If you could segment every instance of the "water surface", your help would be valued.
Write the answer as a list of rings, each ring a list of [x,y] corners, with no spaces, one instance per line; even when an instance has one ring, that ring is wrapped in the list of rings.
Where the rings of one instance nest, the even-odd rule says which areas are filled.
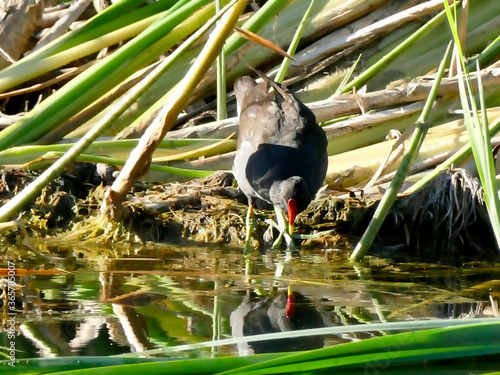
[[[469,265],[461,268],[421,264],[389,264],[382,260],[372,259],[358,266],[351,265],[335,252],[316,251],[255,253],[246,260],[239,250],[217,247],[188,247],[156,245],[147,247],[93,248],[51,248],[54,253],[66,259],[58,262],[44,260],[16,249],[4,248],[1,266],[3,279],[8,280],[9,265],[15,265],[15,280],[18,285],[15,315],[16,358],[111,355],[141,352],[147,350],[266,332],[320,327],[362,325],[367,323],[443,319],[470,317],[498,317],[498,300],[500,293],[500,267],[481,264]],[[323,336],[309,339],[265,342],[260,344],[227,345],[217,349],[220,354],[244,355],[255,352],[309,349],[383,335],[388,332],[369,331]],[[3,303],[4,326],[0,336],[0,346],[9,347],[9,328],[7,299]],[[287,288],[291,285],[295,295],[294,318],[286,319]],[[198,349],[198,355],[212,355],[213,349]],[[12,259],[5,254],[17,254]]]

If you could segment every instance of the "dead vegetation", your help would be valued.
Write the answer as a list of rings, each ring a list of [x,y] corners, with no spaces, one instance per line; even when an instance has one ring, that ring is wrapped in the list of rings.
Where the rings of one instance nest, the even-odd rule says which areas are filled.
[[[444,21],[402,49],[401,44],[435,19],[444,6],[442,1],[407,0],[399,2],[351,0],[343,2],[329,1],[317,2],[284,83],[310,106],[328,134],[329,168],[326,181],[330,189],[355,192],[363,191],[369,181],[376,185],[391,179],[399,161],[384,162],[395,141],[383,141],[387,134],[411,128],[435,80],[435,71],[449,40],[449,29]],[[19,139],[19,134],[7,135],[18,126],[24,138],[20,145],[54,143],[66,137],[81,137],[112,109],[111,105],[143,80],[151,70],[175,51],[192,31],[188,32],[169,48],[158,47],[149,60],[128,70],[111,85],[102,77],[95,83],[105,83],[97,95],[82,87],[69,88],[78,79],[94,79],[90,67],[105,66],[130,40],[138,40],[143,29],[123,25],[128,34],[117,36],[110,27],[108,44],[88,30],[92,47],[86,54],[71,56],[33,77],[24,74],[23,64],[46,44],[104,10],[98,2],[82,1],[54,6],[48,1],[17,0],[5,2],[0,23],[0,72],[10,79],[10,70],[20,75],[14,81],[6,80],[0,88],[0,126],[8,131],[0,133],[0,164],[4,167],[0,189],[1,205],[11,198],[40,173],[34,168],[43,168],[61,156],[31,149],[24,154],[11,146]],[[47,236],[76,241],[99,238],[103,242],[211,242],[240,246],[244,235],[245,200],[234,187],[230,173],[188,182],[172,172],[149,171],[144,179],[163,183],[136,183],[123,205],[124,222],[112,223],[100,215],[104,192],[93,171],[79,171],[75,165],[96,166],[90,163],[77,163],[17,213],[35,237]],[[436,183],[409,197],[400,198],[378,237],[373,249],[392,257],[400,250],[422,259],[439,259],[443,256],[490,259],[491,238],[480,189],[460,172],[443,173]],[[231,170],[235,142],[224,140],[238,130],[236,117],[213,122],[215,111],[214,91],[216,76],[214,69],[209,69],[168,133],[169,141],[190,138],[212,138],[214,144],[225,143],[225,148],[201,155],[188,154],[197,148],[171,150],[161,166],[200,170]],[[297,233],[306,235],[315,232],[323,232],[318,238],[304,238],[303,244],[320,249],[347,248],[362,233],[373,210],[375,200],[358,198],[340,199],[327,194],[297,218]],[[415,168],[428,169],[447,158],[469,141],[458,111],[457,78],[450,75],[442,80],[434,108],[434,122],[416,160]],[[186,76],[194,55],[199,53],[208,36],[203,36],[192,46],[193,54],[184,55],[134,102],[106,132],[117,139],[141,136],[166,102],[162,98]],[[498,2],[470,2],[469,18],[459,20],[469,24],[466,47],[467,56],[480,56],[498,35]],[[246,43],[227,56],[227,91],[231,91],[233,81],[254,67],[273,77],[282,57],[256,43]],[[256,32],[262,37],[286,49],[307,5],[304,1],[291,1]],[[488,103],[487,115],[492,123],[499,119],[498,102],[499,77],[498,56],[492,53],[481,57],[481,70],[471,76],[481,76]],[[108,146],[95,146],[88,156],[109,157],[119,169],[118,157],[124,164],[132,149],[114,151]],[[263,239],[271,212],[259,211],[254,245],[266,245]],[[240,22],[253,17],[264,4],[247,3]],[[227,101],[229,116],[235,116],[234,105],[230,94]],[[74,106],[64,116],[54,119],[60,108]],[[56,102],[57,93],[69,98],[65,105]],[[396,153],[400,155],[408,144],[402,141]],[[130,12],[158,5],[153,2],[134,9]],[[22,42],[12,37],[17,26]],[[342,83],[352,68],[354,75]],[[13,166],[24,166],[23,171],[13,170]],[[428,235],[440,228],[440,235]]]
[[[241,249],[245,234],[245,217],[247,209],[244,195],[234,187],[232,174],[220,172],[207,178],[194,180],[188,183],[138,184],[124,205],[124,220],[119,224],[98,222],[104,218],[99,214],[102,185],[89,188],[87,197],[75,196],[75,179],[69,184],[62,178],[46,189],[38,199],[30,204],[22,215],[32,237],[51,238],[57,243],[139,243],[152,242],[156,243],[199,244],[214,243]],[[482,189],[477,180],[463,169],[446,171],[414,194],[400,197],[396,202],[380,231],[371,250],[372,254],[402,261],[432,261],[456,264],[467,261],[496,259],[496,246],[486,210]],[[365,229],[377,204],[377,199],[348,198],[340,199],[328,194],[324,194],[297,217],[296,234],[303,235],[302,246],[316,251],[349,249]],[[253,246],[265,249],[271,245],[264,240],[269,226],[267,220],[274,217],[273,210],[259,209],[256,214],[256,228]],[[30,176],[13,171],[10,176],[4,173],[3,180],[16,181],[14,186],[20,186],[20,181],[30,182]],[[0,192],[4,198],[9,194],[4,185]],[[7,236],[8,241],[16,241],[16,236]]]

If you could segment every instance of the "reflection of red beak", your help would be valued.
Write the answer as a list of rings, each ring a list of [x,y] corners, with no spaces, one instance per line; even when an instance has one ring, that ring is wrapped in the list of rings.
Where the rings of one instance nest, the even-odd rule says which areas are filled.
[[[289,285],[288,289],[287,302],[285,311],[286,315],[286,317],[290,319],[291,318],[293,317],[295,310],[295,300],[292,289],[291,285]]]
[[[297,215],[297,205],[295,200],[294,199],[289,199],[291,200],[288,200],[288,213],[289,227],[289,231],[291,235],[293,232],[294,226],[294,222]]]

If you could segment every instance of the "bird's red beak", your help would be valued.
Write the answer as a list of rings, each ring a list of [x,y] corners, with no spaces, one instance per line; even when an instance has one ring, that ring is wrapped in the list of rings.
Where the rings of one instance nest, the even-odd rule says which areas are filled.
[[[295,297],[294,297],[291,285],[289,285],[288,290],[287,297],[287,301],[285,311],[286,317],[290,319],[291,318],[294,316],[295,310]]]
[[[297,215],[297,205],[295,200],[293,199],[289,199],[288,202],[288,210],[289,230],[291,235],[293,232],[294,226],[294,222]]]

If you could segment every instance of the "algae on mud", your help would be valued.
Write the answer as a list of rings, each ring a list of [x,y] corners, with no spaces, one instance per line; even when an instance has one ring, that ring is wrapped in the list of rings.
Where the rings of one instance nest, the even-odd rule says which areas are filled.
[[[58,243],[96,242],[109,243],[158,243],[199,244],[214,243],[225,244],[233,248],[241,248],[245,237],[246,198],[234,187],[232,173],[220,172],[206,178],[183,183],[152,184],[138,183],[124,205],[124,217],[121,223],[105,222],[99,212],[102,185],[93,186],[87,182],[68,177],[58,180],[24,211],[22,216],[32,236],[40,238],[51,237]],[[398,198],[371,249],[370,254],[401,261],[430,261],[457,265],[469,261],[495,261],[498,257],[484,202],[482,190],[476,179],[462,169],[447,170],[416,193]],[[363,232],[378,202],[376,197],[335,197],[331,191],[324,191],[296,220],[297,238],[303,235],[302,246],[319,251],[334,249],[341,252],[347,252]],[[253,239],[255,248],[269,249],[271,243],[266,241],[269,224],[267,220],[275,215],[267,206],[256,211],[256,231]],[[30,182],[31,176],[17,172],[4,177],[3,181],[14,181],[11,186],[19,186],[20,181]],[[9,193],[8,185],[4,185],[2,192],[3,199],[8,199]],[[319,233],[316,238],[306,236],[313,233]]]

